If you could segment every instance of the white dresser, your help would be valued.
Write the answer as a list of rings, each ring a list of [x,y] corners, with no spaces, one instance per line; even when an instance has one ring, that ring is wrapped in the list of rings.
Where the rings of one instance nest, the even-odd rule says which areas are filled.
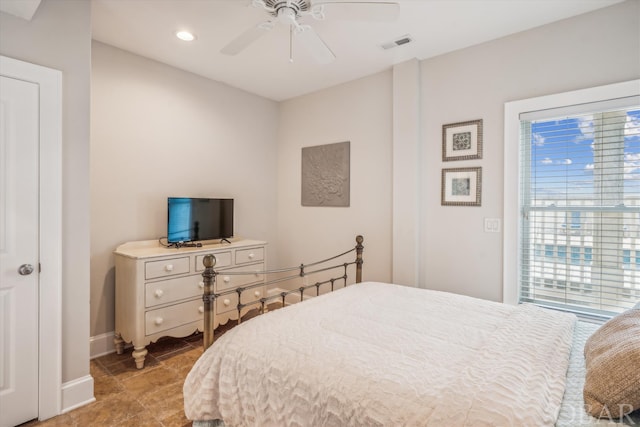
[[[163,336],[184,337],[203,329],[203,285],[202,276],[204,255],[215,254],[217,276],[215,292],[231,289],[264,282],[264,275],[257,273],[266,270],[266,242],[242,239],[231,239],[231,243],[206,244],[200,247],[165,248],[157,240],[129,242],[118,247],[115,252],[116,287],[115,292],[115,344],[117,353],[122,355],[125,343],[132,343],[134,348],[133,355],[138,369],[143,368],[147,345]],[[239,300],[236,293],[216,299],[214,327],[238,318],[237,304]],[[247,302],[266,296],[264,287],[256,287],[247,293]],[[225,271],[257,272],[249,275],[224,275]]]

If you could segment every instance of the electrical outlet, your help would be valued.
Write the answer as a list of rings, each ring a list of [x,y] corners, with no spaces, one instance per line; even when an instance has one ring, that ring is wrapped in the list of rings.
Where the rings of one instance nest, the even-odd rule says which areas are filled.
[[[497,218],[485,218],[484,221],[484,231],[487,232],[499,233],[501,229],[501,219]]]

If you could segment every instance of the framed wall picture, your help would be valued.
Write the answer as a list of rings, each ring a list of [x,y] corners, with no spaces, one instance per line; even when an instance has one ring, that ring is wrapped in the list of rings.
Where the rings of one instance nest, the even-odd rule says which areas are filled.
[[[350,203],[350,141],[302,148],[301,181],[301,206],[334,207],[348,207]]]
[[[470,167],[468,168],[454,168],[442,170],[441,205],[460,206],[481,206],[481,199],[482,167]]]
[[[442,161],[482,159],[483,121],[481,118],[480,120],[470,121],[443,125],[442,134]]]

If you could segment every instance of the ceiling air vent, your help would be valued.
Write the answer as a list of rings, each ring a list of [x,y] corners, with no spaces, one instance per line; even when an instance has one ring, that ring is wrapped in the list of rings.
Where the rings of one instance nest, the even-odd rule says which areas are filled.
[[[386,50],[400,46],[410,43],[413,40],[410,35],[404,35],[392,41],[382,44],[381,47]]]

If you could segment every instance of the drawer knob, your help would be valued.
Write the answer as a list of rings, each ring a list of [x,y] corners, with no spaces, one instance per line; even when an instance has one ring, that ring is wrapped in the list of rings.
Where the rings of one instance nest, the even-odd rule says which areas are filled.
[[[223,279],[223,280],[225,283],[229,283],[231,279],[229,276],[225,276]]]
[[[159,289],[158,288],[155,292],[155,296],[158,298],[161,298],[162,297],[164,293],[163,290]]]
[[[199,306],[198,310],[200,314],[201,313],[204,313],[204,308],[203,306]]]
[[[167,264],[166,266],[165,264],[165,269],[168,273],[169,272],[173,271],[173,267],[174,268],[172,264]]]
[[[261,292],[259,291],[255,291],[254,294],[255,297],[259,297],[261,296]]]
[[[248,256],[249,259],[253,259],[255,256],[255,254],[254,253],[250,253]]]
[[[204,288],[204,282],[202,281],[201,280],[198,284],[198,285],[200,288]]]
[[[224,298],[223,303],[225,306],[229,306],[231,302],[229,299],[225,299]]]
[[[155,324],[157,325],[161,325],[163,322],[163,318],[161,317],[157,317],[155,320]]]

